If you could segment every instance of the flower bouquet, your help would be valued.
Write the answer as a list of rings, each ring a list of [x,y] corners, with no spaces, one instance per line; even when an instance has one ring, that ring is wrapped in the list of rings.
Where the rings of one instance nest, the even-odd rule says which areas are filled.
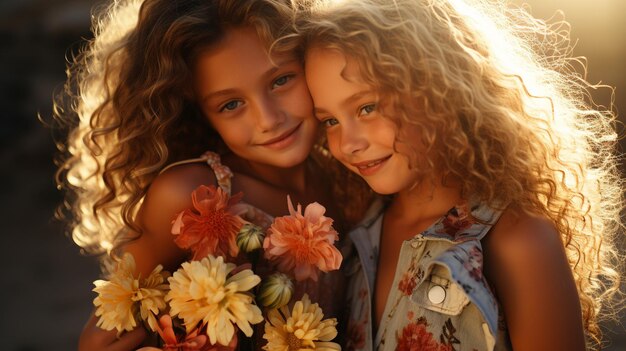
[[[141,350],[179,350],[184,351],[231,350],[254,344],[244,340],[253,336],[256,325],[264,324],[265,351],[290,350],[340,350],[340,346],[332,341],[337,335],[335,318],[324,319],[323,310],[304,293],[300,300],[293,302],[294,285],[309,279],[317,281],[319,273],[338,269],[343,259],[334,244],[339,236],[332,226],[333,219],[324,216],[325,208],[317,203],[309,204],[303,212],[300,204],[295,210],[288,196],[289,215],[275,218],[268,229],[243,218],[250,207],[240,202],[241,194],[231,197],[220,188],[213,186],[199,186],[192,194],[193,208],[182,211],[173,222],[172,233],[177,246],[190,251],[191,260],[183,263],[180,268],[171,275],[159,265],[147,277],[135,276],[135,262],[131,254],[124,254],[108,279],[95,281],[97,326],[105,330],[130,331],[142,324],[159,337],[158,347],[146,347]],[[266,271],[258,276],[253,270]],[[238,336],[240,331],[245,337]]]

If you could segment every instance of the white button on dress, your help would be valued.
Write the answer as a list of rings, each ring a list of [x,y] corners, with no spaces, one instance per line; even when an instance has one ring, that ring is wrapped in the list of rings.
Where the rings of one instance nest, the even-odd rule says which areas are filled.
[[[446,292],[444,288],[442,286],[438,285],[435,285],[431,286],[428,292],[428,297],[431,303],[435,304],[439,304],[443,302],[445,300],[446,296]]]

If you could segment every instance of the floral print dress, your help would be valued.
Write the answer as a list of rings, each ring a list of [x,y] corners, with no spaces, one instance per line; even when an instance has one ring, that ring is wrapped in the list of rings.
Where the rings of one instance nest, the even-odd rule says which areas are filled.
[[[499,306],[482,273],[483,255],[480,241],[498,219],[500,213],[484,205],[460,205],[453,208],[426,230],[403,242],[393,281],[377,333],[373,335],[372,304],[384,207],[380,202],[372,206],[360,226],[349,233],[356,253],[345,263],[345,270],[348,277],[348,297],[347,334],[345,344],[346,350],[385,350],[416,351],[511,350],[503,319],[499,317]]]

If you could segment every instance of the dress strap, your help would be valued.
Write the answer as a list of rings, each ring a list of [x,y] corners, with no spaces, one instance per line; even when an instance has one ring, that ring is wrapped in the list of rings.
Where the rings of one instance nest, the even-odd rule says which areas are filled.
[[[229,167],[221,164],[221,159],[219,155],[215,152],[207,151],[202,156],[206,161],[207,164],[211,167],[215,174],[218,184],[222,189],[225,192],[230,196],[231,194],[231,179],[233,176],[233,174]]]
[[[166,166],[160,173],[162,173],[171,168],[179,165],[195,163],[205,163],[210,166],[216,176],[217,182],[221,189],[230,196],[231,194],[231,179],[233,174],[229,167],[222,164],[220,156],[216,153],[211,151],[206,151],[201,157],[179,161]]]
[[[462,202],[451,209],[441,218],[423,232],[416,236],[421,236],[448,240],[454,242],[462,242],[476,239],[481,240],[488,232],[497,221],[502,213],[498,206],[494,207],[481,203],[472,204],[467,202]]]

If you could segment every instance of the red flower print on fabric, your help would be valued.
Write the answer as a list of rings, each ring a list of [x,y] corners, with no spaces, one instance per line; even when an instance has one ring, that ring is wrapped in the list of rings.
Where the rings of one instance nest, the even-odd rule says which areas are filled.
[[[398,284],[398,288],[402,293],[402,294],[406,296],[410,296],[412,295],[417,283],[415,275],[410,272],[405,272],[402,278]]]
[[[347,330],[347,335],[346,350],[354,350],[363,349],[365,346],[365,341],[366,333],[365,329],[367,320],[361,321],[350,320]]]
[[[441,344],[435,340],[432,333],[429,333],[423,320],[418,322],[409,324],[397,335],[398,341],[396,351],[451,351],[452,349],[450,345]]]
[[[470,212],[467,204],[463,204],[457,206],[449,211],[446,215],[442,222],[443,228],[436,231],[441,232],[448,234],[450,236],[455,237],[462,231],[470,227],[474,224],[474,219],[470,216]]]

